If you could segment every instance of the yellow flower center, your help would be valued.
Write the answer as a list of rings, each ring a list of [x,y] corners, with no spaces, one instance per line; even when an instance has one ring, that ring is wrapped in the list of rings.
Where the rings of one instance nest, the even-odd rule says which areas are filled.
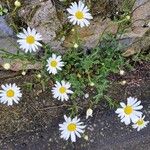
[[[10,91],[9,89],[6,93],[7,97],[13,97],[15,93],[14,92],[14,91],[10,89]]]
[[[29,44],[33,44],[35,42],[35,38],[32,36],[27,36],[26,38],[26,42]]]
[[[75,131],[77,127],[75,123],[70,123],[67,127],[68,131],[73,132],[71,131]]]
[[[66,88],[62,86],[61,88],[60,86],[59,92],[62,94],[66,93]]]
[[[143,125],[144,121],[142,119],[140,120],[139,120],[135,123],[140,126],[141,125]]]
[[[57,61],[54,60],[50,62],[52,63],[50,64],[52,68],[53,66],[55,69],[58,63],[57,62]]]
[[[82,11],[77,11],[75,14],[76,18],[79,19],[83,19],[84,17],[84,15]]]
[[[130,115],[133,111],[133,110],[132,106],[126,106],[124,109],[125,114]]]

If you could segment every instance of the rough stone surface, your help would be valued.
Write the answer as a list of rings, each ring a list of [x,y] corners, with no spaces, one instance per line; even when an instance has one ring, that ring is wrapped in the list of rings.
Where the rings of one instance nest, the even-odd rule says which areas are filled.
[[[128,48],[126,50],[123,54],[123,56],[127,57],[135,54],[136,53],[140,52],[142,50],[146,50],[150,49],[150,34],[149,29],[150,31],[150,26],[148,24],[150,21],[150,1],[148,0],[136,0],[136,1],[133,7],[133,10],[131,18],[132,23],[131,30],[125,34],[123,35],[122,40],[124,39],[123,44],[127,43],[126,47]]]
[[[20,10],[19,15],[24,19],[28,26],[33,27],[31,28],[36,28],[37,31],[41,34],[43,38],[43,42],[50,45],[52,48],[57,50],[58,49],[62,48],[61,45],[61,40],[60,42],[58,38],[57,40],[57,32],[62,26],[60,22],[57,17],[56,9],[51,0],[43,1],[41,1],[35,0],[31,2],[33,3],[29,3],[24,7]]]
[[[63,17],[65,21],[60,21],[58,15],[56,11],[55,4],[57,7],[57,1],[53,4],[51,0],[43,1],[34,0],[30,2],[26,0],[26,5],[20,11],[20,16],[23,17],[25,22],[30,26],[35,28],[42,34],[44,42],[52,46],[52,48],[57,49],[63,49],[73,45],[74,41],[75,43],[73,36],[71,32],[62,40],[58,38],[57,39],[57,34],[60,30],[61,32],[62,25],[66,20],[66,15],[62,10],[61,12]],[[78,28],[78,32],[80,33],[82,43],[84,46],[84,48],[91,48],[95,46],[98,42],[100,37],[105,30],[109,32],[114,33],[116,32],[118,27],[117,26],[114,22],[107,18],[107,16],[114,15],[117,11],[121,10],[122,4],[123,6],[123,1],[117,1],[119,0],[112,1],[114,2],[110,1],[102,0],[104,1],[96,1],[93,3],[91,3],[92,11],[94,18],[89,27],[82,28]],[[142,1],[137,0],[133,8],[134,9],[132,15],[132,27],[130,31],[123,37],[122,43],[127,45],[131,44],[135,41],[137,37],[142,37],[147,30],[149,28],[143,28],[144,22],[143,20],[149,20],[150,2],[145,0],[140,0]],[[106,17],[106,19],[102,19],[102,15]],[[90,1],[86,3],[90,5]]]
[[[142,35],[145,33],[143,27],[146,23],[147,25],[150,20],[150,1],[148,0],[137,0],[135,3],[134,8],[133,6],[132,19],[132,24],[133,22],[132,27],[134,32]]]
[[[15,35],[14,37],[14,33],[13,31],[6,22],[6,21],[5,17],[0,16],[0,49],[4,49],[8,51],[8,52],[15,53],[16,53],[17,49],[17,45]],[[0,65],[1,65],[6,61],[8,60],[5,60],[0,57]]]
[[[116,14],[117,11],[120,11],[123,4],[123,1],[125,0],[112,0],[114,1],[110,0],[96,0],[94,1],[86,1],[87,3],[90,2],[89,3],[91,2],[91,6],[92,10],[91,10],[94,16],[95,14],[96,16],[98,15],[102,17],[109,17],[115,14]]]
[[[113,22],[109,19],[102,20],[101,17],[95,17],[93,21],[91,21],[91,23],[89,27],[79,28],[79,27],[77,28],[81,41],[81,43],[83,43],[84,48],[90,48],[88,49],[95,47],[99,42],[100,38],[104,31],[111,33],[116,33],[118,28],[117,24]],[[71,36],[66,37],[66,39],[64,43],[65,48],[66,47],[70,47],[69,46],[73,45],[74,39],[73,33],[71,34],[69,35]]]
[[[42,34],[43,38],[43,42],[50,45],[53,49],[61,51],[66,49],[74,44],[74,37],[72,32],[67,33],[67,36],[63,40],[58,38],[57,35],[62,29],[62,25],[66,20],[66,14],[62,12],[65,21],[60,21],[58,18],[57,12],[54,4],[58,2],[53,3],[51,0],[36,0],[28,1],[30,0],[25,0],[24,5],[19,12],[19,14],[23,19],[28,26],[36,28],[36,30]],[[150,1],[146,0],[137,0],[133,8],[132,18],[132,25],[131,29],[127,33],[122,36],[121,43],[126,47],[130,47],[127,50],[127,55],[129,56],[136,53],[138,50],[133,50],[130,46],[137,41],[141,38],[142,40],[145,33],[150,27],[143,27],[144,24],[149,22],[150,18],[149,14],[150,10]],[[89,27],[79,28],[78,26],[78,31],[80,35],[81,43],[85,49],[94,47],[98,44],[100,37],[103,33],[107,31],[107,32],[116,33],[118,27],[116,23],[112,21],[108,18],[102,19],[101,15],[105,15],[103,11],[109,8],[104,6],[104,9],[100,14],[97,8],[101,7],[99,5],[95,5],[98,1],[93,5],[93,10],[95,15]],[[16,52],[16,40],[13,32],[3,17],[0,17],[0,34],[0,44],[1,48],[9,49],[10,52]],[[114,7],[117,3],[121,7],[122,1],[114,1]],[[146,38],[147,43],[150,43],[148,38]],[[137,46],[134,44],[134,47],[139,47]],[[104,4],[103,0],[100,4],[102,3]],[[117,11],[118,7],[117,5],[117,9],[114,11]],[[110,3],[110,1],[107,2]]]
[[[133,42],[132,42],[130,47],[128,48],[127,49],[123,54],[124,57],[128,57],[137,53],[139,53],[144,50],[145,51],[149,51],[150,49],[150,29],[142,36],[144,37],[134,38]]]
[[[13,54],[17,54],[16,53],[18,49],[17,39],[15,34],[12,29],[11,29],[6,21],[6,17],[0,17],[0,49],[1,49]],[[0,66],[1,66],[5,63],[9,62],[11,65],[11,66],[10,70],[17,71],[21,70],[23,69],[23,65],[28,64],[26,68],[27,70],[30,69],[36,69],[40,70],[42,66],[41,65],[40,63],[30,64],[30,62],[18,60],[12,60],[5,58],[1,58],[0,56]],[[2,51],[1,53],[3,53]]]
[[[0,38],[2,38],[10,36],[14,36],[14,33],[11,27],[9,27],[5,19],[6,18],[1,16],[0,19]]]

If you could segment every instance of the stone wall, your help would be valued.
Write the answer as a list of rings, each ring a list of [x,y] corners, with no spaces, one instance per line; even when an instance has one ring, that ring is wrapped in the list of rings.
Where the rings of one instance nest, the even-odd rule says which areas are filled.
[[[49,45],[54,49],[60,51],[66,50],[69,47],[73,45],[74,39],[70,28],[67,26],[64,32],[64,26],[69,25],[68,24],[66,9],[69,4],[61,2],[58,0],[24,0],[22,6],[18,11],[18,14],[26,26],[29,26],[35,29],[42,34],[43,38],[43,42]],[[84,48],[91,48],[95,46],[99,42],[99,38],[106,29],[107,32],[116,33],[118,26],[118,24],[113,21],[113,17],[119,12],[121,12],[125,1],[123,0],[86,0],[87,5],[91,8],[91,12],[94,17],[89,27],[82,28],[78,28]],[[132,25],[127,34],[125,34],[123,38],[127,39],[129,42],[124,43],[130,43],[134,42],[136,38],[142,37],[148,29],[149,27],[142,28],[144,24],[149,22],[150,18],[149,14],[150,10],[150,0],[136,0],[133,9],[131,16]]]

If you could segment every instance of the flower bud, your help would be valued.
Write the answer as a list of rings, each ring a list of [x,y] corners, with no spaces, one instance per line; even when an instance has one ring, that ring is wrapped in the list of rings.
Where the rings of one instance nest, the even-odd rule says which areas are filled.
[[[3,67],[5,70],[9,70],[11,66],[9,63],[5,63],[4,65],[3,63]]]
[[[14,3],[14,4],[16,7],[20,7],[21,5],[20,1],[16,0]]]
[[[27,74],[26,73],[24,70],[22,73],[23,76]]]
[[[74,48],[76,48],[76,50],[79,46],[76,42],[74,45]]]
[[[124,75],[125,73],[125,71],[124,70],[120,70],[120,75]]]
[[[41,74],[38,74],[37,77],[38,78],[40,79],[42,77]]]
[[[73,32],[76,30],[74,29],[70,30]]]
[[[125,85],[127,82],[124,80],[120,82],[121,85]]]
[[[87,93],[83,96],[86,98],[90,97],[89,96],[89,94]]]
[[[86,114],[86,118],[87,120],[89,116],[92,117],[93,111],[90,107],[89,109],[87,109]]]
[[[90,86],[94,86],[95,85],[92,81],[90,84]]]
[[[127,20],[130,20],[131,17],[128,15],[126,17]]]
[[[84,138],[87,142],[89,139],[88,135],[85,135]]]
[[[81,76],[78,72],[77,77],[80,78],[81,78]]]

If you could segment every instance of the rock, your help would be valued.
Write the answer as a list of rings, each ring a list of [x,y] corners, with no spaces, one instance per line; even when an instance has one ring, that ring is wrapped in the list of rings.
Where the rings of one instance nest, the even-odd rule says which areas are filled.
[[[124,34],[123,38],[128,39],[130,39],[130,43],[131,44],[127,45],[127,49],[123,54],[124,57],[128,57],[140,52],[142,50],[148,50],[146,49],[150,48],[150,29],[148,25],[147,24],[149,23],[150,19],[150,14],[149,16],[150,8],[150,1],[148,0],[136,0],[136,1],[133,8],[132,17],[132,24],[131,31],[125,34]],[[147,25],[145,28],[144,25]]]
[[[46,2],[35,0],[31,2],[27,0],[25,0],[25,7],[21,8],[19,12],[20,17],[23,17],[25,24],[26,22],[28,26],[36,28],[36,30],[42,34],[43,38],[43,42],[50,45],[53,49],[57,49],[61,50],[70,47],[74,41],[72,40],[74,40],[71,33],[68,37],[68,32],[66,37],[62,40],[57,37],[57,33],[62,29],[62,25],[66,20],[66,14],[61,10],[62,15],[64,16],[62,20],[60,21],[56,11],[56,9],[51,0],[47,0]],[[97,17],[95,17],[93,21],[91,23],[90,27],[84,28],[79,28],[79,30],[84,47],[88,47],[89,48],[94,47],[97,43],[101,34],[102,34],[104,30],[108,27],[108,29],[107,30],[113,33],[116,32],[117,28],[116,24],[111,21],[110,19],[102,20],[102,15],[112,13],[111,10],[116,11],[122,3],[122,1],[114,0],[116,1],[108,1],[104,0],[100,2],[95,3],[100,5],[94,5],[96,4],[92,2],[91,6],[92,8],[93,14],[97,15],[97,13],[101,16]],[[109,4],[113,4],[113,8],[109,6],[111,5]],[[99,9],[100,7],[102,8],[103,6],[103,9]],[[57,6],[57,1],[55,3]],[[115,8],[114,10],[115,6],[117,6],[116,9]],[[99,10],[101,13],[97,12]],[[109,9],[109,13],[108,13],[108,9]]]
[[[57,1],[47,0],[34,0],[30,1],[28,0],[24,0],[24,4],[22,8],[19,10],[18,14],[27,25],[33,28],[37,28],[35,29],[42,34],[44,43],[50,45],[54,50],[58,50],[63,53],[62,49],[63,50],[67,49],[74,44],[75,40],[73,33],[69,30],[65,31],[65,33],[67,32],[66,36],[64,36],[61,40],[59,35],[60,33],[63,29],[64,23],[68,24],[66,13],[63,11],[67,8],[64,9],[63,10],[61,6],[61,19],[58,14],[58,10],[59,8],[57,7],[57,11],[55,5],[57,6],[57,2],[58,0]],[[77,29],[80,35],[81,44],[83,45],[83,48],[88,49],[95,47],[98,43],[101,35],[105,32],[116,33],[118,28],[118,24],[111,20],[112,19],[106,18],[111,14],[113,15],[117,11],[122,9],[123,1],[119,1],[117,0],[113,1],[109,0],[103,0],[101,1],[97,1],[93,3],[94,2],[87,1],[87,4],[92,8],[91,10],[94,16],[94,18],[91,22],[90,26],[89,27],[85,27],[83,28],[77,27]],[[120,40],[122,44],[126,47],[128,47],[132,45],[137,39],[138,38],[143,37],[148,28],[143,28],[143,26],[144,22],[140,20],[146,19],[144,20],[148,21],[149,17],[148,13],[150,8],[149,5],[150,5],[150,1],[142,0],[136,0],[136,2],[134,5],[134,9],[131,18],[132,22],[132,26],[128,33],[124,34],[121,38]],[[109,9],[111,10],[109,11],[105,11]],[[113,7],[110,7],[110,3],[111,5]],[[115,10],[113,8],[116,6]],[[103,6],[103,9],[99,9],[102,8]],[[106,17],[105,19],[102,18]]]
[[[104,20],[101,19],[101,17],[95,17],[93,21],[91,21],[91,23],[89,27],[80,28],[79,26],[77,29],[80,36],[81,42],[82,43],[83,43],[84,48],[88,48],[89,49],[95,47],[99,42],[100,38],[104,31],[106,31],[110,33],[116,33],[118,28],[117,24],[114,22],[113,22],[108,18]],[[73,45],[74,39],[74,37],[72,33],[70,36],[66,37],[66,39],[64,43],[65,48],[66,47],[70,47],[69,46]]]
[[[11,63],[11,67],[10,70],[15,71],[19,71],[24,69],[24,65],[25,67],[26,65],[25,70],[41,70],[43,66],[42,65],[40,62],[35,62],[37,63],[33,64],[32,63],[28,61],[24,61],[17,59],[19,60],[15,60]]]
[[[39,0],[33,0],[30,2],[29,0],[25,0],[25,6],[20,9],[19,13],[20,17],[22,17],[27,25],[31,27],[36,28],[36,30],[42,34],[43,38],[43,42],[49,45],[54,49],[61,51],[68,48],[73,45],[75,41],[74,40],[73,34],[72,32],[68,33],[66,30],[67,34],[66,37],[62,40],[58,37],[64,23],[67,23],[66,14],[63,10],[67,8],[58,7],[57,5],[58,1],[54,1],[55,5],[53,4],[52,0],[45,0],[47,1]],[[112,33],[116,33],[118,28],[118,26],[115,22],[108,18],[106,17],[111,17],[111,15],[115,15],[118,10],[122,11],[122,6],[123,6],[125,2],[121,0],[113,0],[115,1],[107,0],[101,0],[103,1],[99,1],[93,2],[87,1],[87,5],[91,6],[91,10],[93,15],[94,15],[94,18],[89,27],[86,27],[82,28],[78,27],[78,31],[80,35],[81,42],[85,49],[94,47],[98,44],[100,36],[102,35],[104,31],[106,31]],[[146,0],[142,0],[142,1],[137,0],[134,6],[134,10],[132,16],[132,25],[133,23],[132,29],[127,34],[122,37],[123,38],[122,43],[127,46],[128,46],[134,42],[137,37],[142,37],[147,30],[147,28],[143,28],[140,23],[140,27],[139,29],[139,24],[137,20],[146,19],[148,18],[148,13],[150,8],[149,6],[149,2],[146,2]],[[61,13],[61,18],[59,17],[57,13],[59,10]],[[142,12],[144,8],[144,15]],[[102,19],[105,18],[107,19]]]
[[[16,38],[15,38],[13,30],[10,28],[5,19],[6,19],[3,15],[3,18],[1,15],[0,20],[0,51],[2,54],[1,50],[6,50],[8,52],[12,53],[16,53],[17,51],[17,47]],[[0,57],[0,65],[1,65],[6,62],[10,60],[2,59],[2,57]]]
[[[102,17],[106,17],[111,16],[114,14],[116,14],[116,12],[120,10],[123,4],[124,0],[102,0],[98,1],[99,0],[95,1],[91,1],[91,8],[92,8],[91,10],[93,15],[98,15]]]
[[[26,6],[22,8],[19,13],[20,17],[22,17],[27,25],[31,27],[32,28],[36,28],[37,31],[41,34],[43,38],[43,42],[50,45],[53,49],[62,49],[61,44],[62,43],[61,40],[57,39],[57,32],[62,26],[60,22],[57,17],[56,9],[51,0],[43,1],[33,0],[32,3],[29,3],[25,5]],[[26,0],[25,2],[27,2]]]
[[[6,21],[4,16],[1,16],[0,19],[0,38],[9,37],[7,36],[11,37],[9,36],[14,36],[14,32],[13,32],[12,28],[10,28]]]
[[[133,55],[137,53],[140,53],[140,51],[145,50],[150,50],[150,28],[145,34],[143,37],[137,38],[131,46],[122,54],[124,57],[128,57]]]
[[[138,35],[136,36],[142,37],[148,29],[148,27],[146,28],[142,27],[150,21],[150,1],[148,0],[136,0],[136,1],[133,8],[132,17],[132,31],[136,34]]]
[[[84,47],[84,48],[89,49],[95,47],[98,43],[101,36],[104,32],[115,34],[116,33],[118,28],[118,24],[108,18],[104,19],[102,19],[102,15],[103,17],[107,16],[111,16],[108,14],[114,14],[117,10],[121,9],[121,5],[123,5],[123,1],[113,1],[113,4],[112,9],[117,3],[118,5],[116,9],[115,9],[110,13],[109,11],[105,12],[104,10],[106,10],[110,7],[107,7],[107,3],[111,3],[111,1],[107,1],[107,2],[104,0],[100,2],[99,1],[94,3],[92,12],[96,15],[91,23],[89,27],[82,28],[78,28],[78,31],[80,35],[81,42]],[[131,29],[130,27],[127,33],[126,33],[119,39],[121,44],[126,48],[130,47],[133,43],[136,43],[136,41],[143,37],[146,32],[149,28],[148,27],[144,28],[143,25],[144,25],[143,20],[143,19],[149,22],[150,16],[148,15],[150,10],[150,1],[142,0],[137,0],[134,5],[133,10],[133,12],[131,16],[132,24]],[[67,47],[72,46],[75,41],[74,40],[73,34],[72,34],[65,38],[64,47]],[[100,9],[100,7],[103,7],[103,9]],[[98,5],[101,4],[103,5]],[[142,19],[142,24],[141,22]],[[144,8],[144,12],[143,10]]]
[[[0,17],[0,53],[5,53],[1,51],[4,50],[9,53],[16,54],[18,49],[18,45],[16,41],[17,41],[15,34],[11,28],[9,26],[6,21],[6,17]],[[3,66],[4,63],[8,62],[12,65],[11,66],[10,70],[15,71],[23,70],[24,69],[23,66],[26,65],[26,70],[33,69],[40,70],[42,67],[43,66],[39,63],[32,64],[31,62],[30,62],[19,60],[8,59],[0,57],[0,66]]]

